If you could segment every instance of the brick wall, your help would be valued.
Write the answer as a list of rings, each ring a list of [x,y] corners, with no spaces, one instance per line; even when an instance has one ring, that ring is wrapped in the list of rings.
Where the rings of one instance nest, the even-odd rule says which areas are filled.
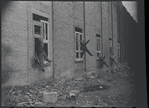
[[[34,39],[33,35],[32,16],[32,9],[34,9],[47,14],[52,15],[52,11],[48,11],[51,9],[51,2],[46,3],[42,2],[24,1],[12,1],[8,2],[7,7],[4,8],[2,12],[2,48],[2,70],[4,74],[8,76],[7,80],[4,83],[4,85],[25,85],[35,81],[41,80],[48,77],[52,76],[52,65],[49,67],[45,68],[46,72],[44,73],[40,71],[39,72],[39,68],[34,68],[32,67],[34,54]],[[52,46],[52,35],[50,34],[50,46]],[[48,17],[50,22],[49,24],[51,28],[52,17]],[[52,52],[50,52],[50,59],[52,59]],[[52,33],[51,29],[49,30],[51,34]],[[51,48],[48,50],[52,50],[52,47]],[[8,73],[10,74],[5,74]]]
[[[114,54],[114,58],[116,62],[118,61],[117,58],[118,60],[117,55],[118,57],[117,46],[117,40],[118,36],[117,25],[118,27],[117,22],[118,22],[117,17],[117,2],[112,2],[112,12],[113,16],[112,14],[113,19],[112,17],[113,23],[113,44]]]
[[[5,85],[14,85],[16,84],[21,85],[25,85],[30,83],[36,81],[52,77],[52,74],[56,78],[67,76],[69,78],[73,76],[77,71],[84,71],[84,62],[78,63],[75,62],[75,27],[81,28],[84,36],[84,30],[86,40],[91,39],[87,46],[90,51],[94,56],[90,56],[86,53],[86,70],[89,71],[96,68],[97,63],[96,62],[96,34],[100,34],[102,41],[102,54],[106,56],[105,60],[109,65],[109,38],[113,36],[113,41],[114,55],[117,62],[117,44],[118,36],[120,41],[121,49],[121,55],[120,62],[126,62],[129,58],[128,59],[129,54],[128,43],[132,47],[130,48],[132,60],[134,60],[133,56],[133,48],[136,45],[132,42],[135,38],[136,24],[130,15],[123,6],[121,2],[103,2],[85,2],[85,4],[82,2],[53,2],[52,6],[52,2],[36,1],[10,1],[7,5],[2,12],[2,69],[3,73],[9,73],[7,80],[5,81]],[[32,66],[33,62],[34,50],[34,39],[33,34],[32,15],[34,12],[38,14],[45,15],[49,20],[50,42],[49,40],[50,47],[49,51],[50,55],[49,59],[53,61],[49,67],[45,67],[46,72],[40,72],[39,67],[35,68]],[[129,24],[127,21],[129,18]],[[84,11],[84,6],[86,7]],[[127,60],[125,59],[127,55]],[[128,27],[132,26],[132,28]]]
[[[101,13],[100,2],[86,2],[85,5],[85,22],[86,40],[91,39],[87,46],[89,50],[93,55],[94,56],[91,56],[87,54],[86,55],[86,67],[87,71],[92,70],[90,69],[95,69],[96,67],[96,62],[97,54],[96,50],[97,52],[96,38],[96,34],[102,35],[101,34]]]
[[[77,14],[73,12],[73,3],[71,2],[53,2],[53,8],[54,12],[53,16],[54,22],[53,24],[54,28],[54,66],[55,78],[59,77],[60,76],[64,76],[71,77],[74,71],[75,63],[74,65],[75,56],[74,49],[75,51],[74,44],[75,46],[74,39],[75,39],[74,34],[74,29],[73,25],[74,21],[73,21],[74,19],[73,14]],[[78,14],[77,17],[83,14],[76,13]]]
[[[105,61],[108,65],[109,61],[109,40],[110,34],[109,36],[110,32],[110,31],[108,30],[112,28],[109,28],[110,22],[109,24],[109,19],[108,15],[109,17],[108,13],[109,9],[108,11],[109,8],[108,5],[109,7],[108,2],[102,2],[102,38],[103,50],[103,54],[105,57]]]
[[[49,52],[49,59],[53,61],[53,44],[52,39],[53,41],[52,22],[52,2],[48,2],[47,4],[47,2],[37,1],[28,1],[27,4],[28,2],[27,9],[27,15],[28,21],[27,19],[28,36],[28,42],[27,46],[28,44],[27,51],[28,51],[27,54],[27,65],[28,75],[29,83],[41,80],[52,77],[53,71],[53,62],[49,65],[51,66],[46,66],[44,67],[45,71],[46,72],[43,72],[41,71],[39,66],[34,66],[34,44],[33,27],[33,13],[44,17],[48,18],[49,26],[49,50],[48,48]]]
[[[13,1],[9,1],[7,7],[5,7],[2,11],[2,74],[6,74],[3,78],[7,77],[8,75],[8,80],[5,81],[5,85],[12,85],[16,84],[21,85],[25,83],[27,83],[28,80],[27,75],[28,74],[26,70],[27,68],[27,27],[26,27],[27,25],[26,2],[22,2],[16,1],[18,2]],[[5,80],[4,78],[3,80]]]

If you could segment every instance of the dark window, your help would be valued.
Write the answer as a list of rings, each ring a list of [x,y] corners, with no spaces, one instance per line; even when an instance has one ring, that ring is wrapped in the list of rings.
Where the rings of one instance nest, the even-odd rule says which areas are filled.
[[[35,34],[39,34],[40,36],[41,32],[41,27],[36,25],[34,25],[34,30],[35,28],[34,32]]]
[[[82,61],[83,59],[82,52],[83,52],[81,47],[81,43],[83,40],[82,29],[76,27],[75,30],[75,37],[76,41],[75,39],[76,43],[75,41],[76,45],[76,53],[75,51],[76,55],[76,61]]]
[[[77,32],[81,32],[82,34],[82,29],[81,29],[77,27],[75,27],[75,31]]]
[[[33,33],[35,40],[35,53],[36,53],[41,64],[47,64],[47,60],[49,56],[48,52],[49,46],[48,48],[49,44],[49,39],[48,41],[49,32],[48,28],[49,28],[48,18],[45,18],[45,17],[34,14],[33,13],[34,27],[33,25],[34,29],[33,28],[34,32],[33,30],[34,35]],[[37,34],[39,35],[36,35]]]
[[[76,56],[76,58],[79,58],[79,53],[77,51]]]
[[[42,16],[36,15],[38,14],[33,14],[33,20],[41,22],[39,21],[42,20],[48,21],[48,18],[46,18]]]
[[[46,43],[44,43],[44,50],[46,55],[48,56],[48,44]]]
[[[101,54],[101,38],[99,34],[96,34],[96,38],[97,42],[96,40],[97,47],[96,45],[97,49],[97,60],[99,56],[100,58]]]

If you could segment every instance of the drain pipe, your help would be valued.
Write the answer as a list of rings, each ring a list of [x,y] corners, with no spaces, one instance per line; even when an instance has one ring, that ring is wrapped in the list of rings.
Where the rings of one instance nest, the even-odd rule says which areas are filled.
[[[85,1],[83,1],[83,12],[84,16],[83,14],[84,18],[84,39],[86,42],[85,29]],[[86,73],[86,53],[84,53],[84,70]]]
[[[52,53],[53,51],[52,57],[53,55],[53,61],[52,59],[53,63],[53,72],[52,77],[54,80],[55,76],[54,78],[55,73],[55,69],[54,60],[54,17],[53,4],[53,0],[51,5],[52,11],[52,48],[53,46],[52,51],[53,49]]]

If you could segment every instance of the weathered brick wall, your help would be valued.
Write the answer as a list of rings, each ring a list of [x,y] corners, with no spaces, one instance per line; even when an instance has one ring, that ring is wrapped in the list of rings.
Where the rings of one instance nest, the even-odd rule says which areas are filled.
[[[125,30],[124,25],[124,10],[123,12],[124,8],[122,4],[123,3],[120,3],[120,15],[121,13],[120,18],[120,43],[121,49],[120,47],[121,58],[121,62],[125,62],[125,52],[124,41],[125,43],[124,36],[124,28]]]
[[[16,84],[21,85],[25,83],[27,83],[28,79],[27,74],[28,74],[26,70],[27,68],[27,16],[26,12],[27,12],[26,6],[26,2],[14,1],[9,1],[7,5],[7,7],[3,8],[2,13],[2,53],[2,74],[5,74],[3,78],[2,79],[3,81],[6,80],[4,84],[7,85],[12,85]],[[7,76],[7,80],[5,79]]]
[[[10,1],[7,6],[7,7],[2,10],[2,69],[3,73],[8,73],[8,79],[5,83],[5,85],[24,85],[36,81],[51,77],[54,72],[55,78],[62,76],[72,77],[75,71],[83,70],[84,66],[83,62],[81,63],[75,63],[75,27],[81,28],[84,36],[84,28],[85,30],[85,36],[86,40],[91,39],[87,46],[90,51],[94,56],[90,56],[86,53],[86,67],[87,71],[91,70],[96,68],[96,34],[100,34],[102,39],[102,53],[106,56],[105,60],[109,65],[109,37],[113,36],[114,54],[117,62],[117,38],[119,37],[121,48],[121,55],[120,62],[126,62],[126,54],[128,61],[129,52],[128,48],[130,43],[131,48],[130,48],[132,60],[134,60],[133,56],[133,47],[135,47],[133,41],[135,38],[136,23],[135,22],[130,15],[123,6],[121,2],[112,2],[112,6],[110,2],[85,2],[85,11],[83,2],[54,2],[52,7],[52,2],[36,1]],[[34,50],[34,42],[33,31],[32,18],[33,10],[35,10],[42,15],[46,15],[49,20],[50,42],[50,59],[53,61],[49,67],[45,67],[46,72],[39,71],[39,68],[35,68],[32,66],[33,62]],[[85,21],[84,18],[84,11],[85,13]],[[131,40],[129,39],[131,34]],[[85,28],[83,27],[85,23]],[[129,19],[129,22],[126,21]],[[132,26],[132,28],[129,27]]]
[[[132,17],[128,12],[124,6],[123,6],[121,2],[119,2],[118,5],[118,18],[119,22],[118,25],[119,39],[121,47],[121,54],[120,61],[121,63],[125,62],[129,62],[129,63],[133,64],[132,61],[135,61],[134,56],[133,57],[136,47],[134,46],[138,43],[134,43],[136,42],[134,41],[137,34],[135,34],[137,29],[136,30],[137,24]]]
[[[118,32],[117,37],[117,41],[120,42],[120,15],[121,17],[120,12],[120,2],[117,2],[117,34]],[[116,59],[119,60],[116,62],[120,62],[121,59],[120,58]]]
[[[5,76],[8,76],[7,80],[4,85],[25,85],[35,81],[41,80],[48,77],[52,76],[52,64],[50,68],[45,68],[46,72],[42,72],[37,68],[33,68],[32,66],[33,62],[34,50],[34,42],[33,31],[32,18],[33,20],[32,13],[32,9],[34,9],[44,13],[49,14],[49,16],[52,16],[51,9],[51,2],[45,3],[46,2],[21,1],[10,1],[12,2],[8,2],[7,7],[5,7],[2,11],[2,70]],[[48,49],[52,51],[52,37],[51,33],[52,33],[51,29],[50,30],[50,49]],[[50,27],[51,27],[52,21],[52,17],[49,17],[50,23],[49,22]],[[52,53],[54,52],[50,52],[50,58],[52,61]]]
[[[117,40],[118,36],[116,35],[118,35],[117,26],[117,21],[118,23],[117,16],[117,2],[112,2],[112,15],[113,19],[112,17],[113,23],[113,46],[114,54],[114,58],[116,62],[118,61],[117,58],[118,54],[117,49]]]
[[[73,21],[73,27],[77,27],[82,29],[83,36],[84,38],[84,17],[83,14],[84,16],[83,11],[84,6],[83,8],[83,2],[74,2],[74,3],[73,7],[74,5],[73,12],[74,12],[73,16],[74,14],[73,18],[74,16]],[[76,62],[75,63],[75,73],[79,73],[83,71],[84,71],[84,66],[85,68],[84,63],[85,62],[78,62],[80,63]]]
[[[48,18],[49,26],[49,49],[48,49],[50,54],[49,59],[53,61],[53,47],[52,48],[53,44],[52,31],[52,2],[36,1],[28,1],[27,10],[27,15],[28,21],[27,19],[28,36],[28,42],[27,46],[28,44],[27,51],[28,51],[27,54],[27,66],[29,83],[36,81],[43,80],[43,79],[52,77],[53,67],[53,62],[52,62],[50,66],[46,66],[44,67],[45,71],[46,72],[42,72],[40,69],[40,67],[34,66],[34,44],[33,27],[33,13],[44,17]]]
[[[112,7],[111,2],[108,2],[108,26],[109,24],[108,28],[109,26],[108,30],[109,34],[109,38],[112,38],[113,36],[113,25],[112,27],[113,23],[113,20],[112,15],[113,15],[112,11]],[[108,60],[110,60],[110,50],[108,56],[107,54]],[[109,61],[107,63],[110,67],[110,62]],[[108,45],[109,46],[109,42],[107,43]],[[109,51],[109,47],[108,48]]]
[[[75,47],[74,38],[75,40],[74,33],[74,25],[73,27],[74,20],[73,22],[74,18],[73,15],[75,14],[73,10],[73,3],[71,2],[53,2],[53,8],[54,12],[53,16],[54,22],[53,24],[54,28],[54,70],[55,78],[59,77],[60,76],[66,76],[71,77],[74,71],[75,63]],[[79,14],[77,13],[78,15],[76,16],[79,16]]]
[[[102,41],[103,47],[103,54],[105,57],[105,61],[108,65],[109,61],[109,36],[110,38],[109,33],[109,29],[112,29],[110,28],[109,28],[109,24],[108,11],[109,11],[108,8],[108,2],[102,2],[102,39],[103,43]]]
[[[89,50],[93,56],[91,56],[86,53],[86,65],[87,71],[93,69],[97,68],[96,67],[97,52],[95,51],[97,51],[96,38],[96,34],[102,35],[101,34],[101,9],[100,2],[86,2],[85,5],[85,22],[86,40],[91,39],[87,46]]]

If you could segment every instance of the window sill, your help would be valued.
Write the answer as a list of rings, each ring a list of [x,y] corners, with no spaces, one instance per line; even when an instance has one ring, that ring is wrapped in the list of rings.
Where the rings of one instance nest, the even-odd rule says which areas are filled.
[[[81,61],[75,61],[75,63],[83,63],[83,60],[79,60]]]
[[[41,64],[42,67],[48,67],[52,65],[49,63],[45,64]],[[37,64],[33,64],[33,66],[32,64],[33,68],[41,67]]]

